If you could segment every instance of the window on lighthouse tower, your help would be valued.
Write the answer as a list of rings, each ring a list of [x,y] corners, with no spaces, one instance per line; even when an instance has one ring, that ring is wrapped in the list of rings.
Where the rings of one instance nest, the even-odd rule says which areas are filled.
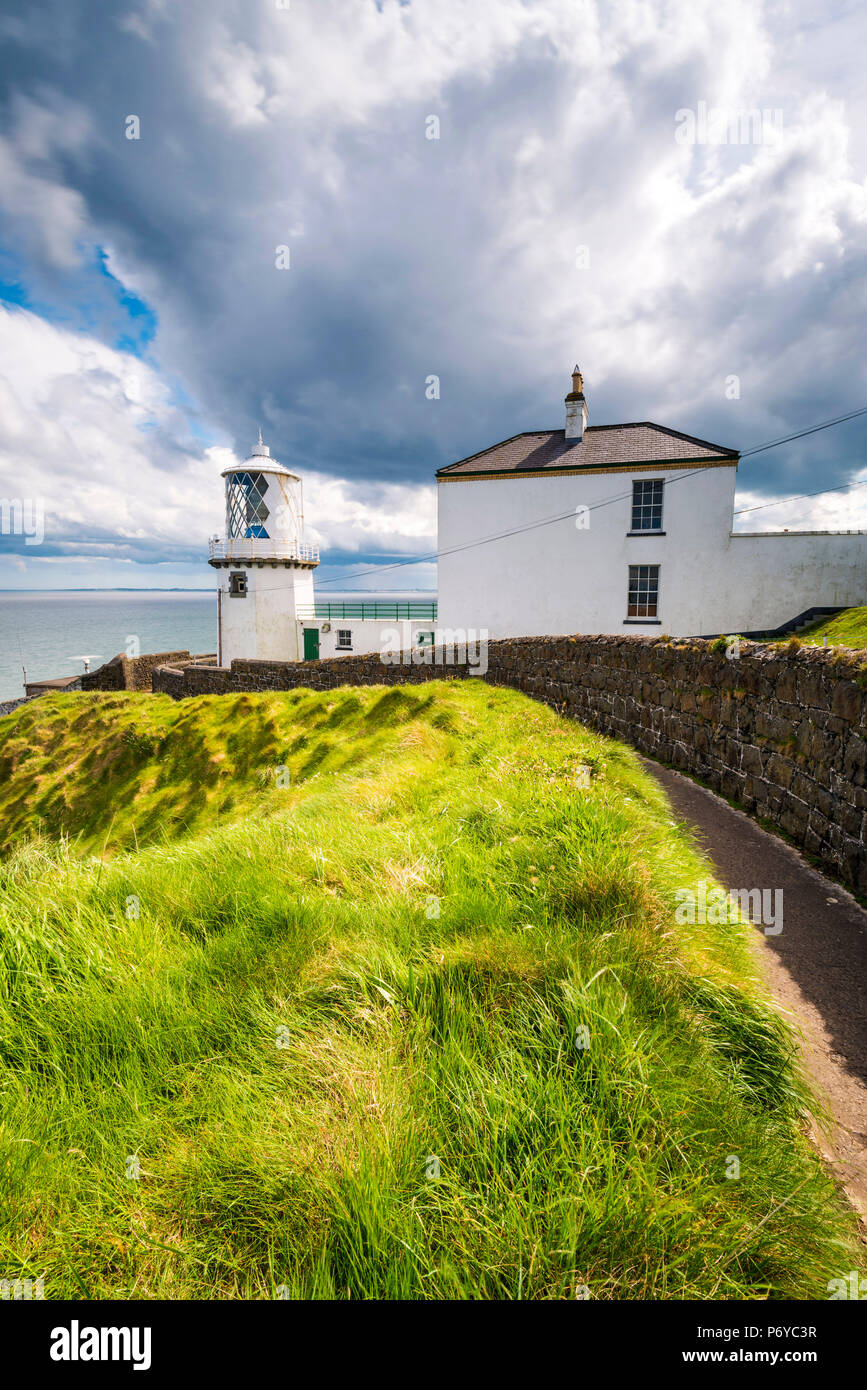
[[[263,473],[238,472],[229,476],[227,480],[227,529],[229,539],[243,538],[269,539],[265,526],[269,512],[264,500],[267,487],[267,479]]]

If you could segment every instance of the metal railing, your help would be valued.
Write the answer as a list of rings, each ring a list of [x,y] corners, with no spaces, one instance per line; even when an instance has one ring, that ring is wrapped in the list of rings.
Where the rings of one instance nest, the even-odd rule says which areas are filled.
[[[235,538],[227,540],[217,537],[209,539],[209,559],[232,560],[292,560],[302,563],[318,563],[320,557],[319,544],[292,542],[259,538]]]
[[[356,598],[349,600],[315,600],[313,605],[299,606],[296,611],[299,618],[306,621],[317,619],[331,619],[384,620],[393,621],[400,620],[436,622],[438,605],[436,600],[385,600]]]

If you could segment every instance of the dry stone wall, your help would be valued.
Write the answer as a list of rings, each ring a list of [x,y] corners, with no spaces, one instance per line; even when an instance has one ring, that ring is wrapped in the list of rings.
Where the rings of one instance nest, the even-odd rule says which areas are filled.
[[[468,663],[386,665],[377,652],[305,662],[284,662],[253,660],[234,660],[229,668],[188,665],[171,661],[153,672],[153,689],[180,698],[194,695],[286,690],[301,687],[323,690],[345,685],[387,685],[452,677],[465,677],[468,673]]]
[[[195,661],[215,660],[208,657],[192,657],[187,650],[146,654],[132,658],[120,653],[96,670],[85,674],[81,678],[81,688],[87,690],[113,690],[150,691],[152,687],[152,676],[154,669],[165,664],[177,664]]]
[[[512,638],[488,643],[486,681],[518,689],[601,732],[621,738],[653,758],[698,777],[725,796],[774,824],[864,896],[867,891],[867,654],[842,650],[740,643],[736,656],[711,642],[680,642],[631,636]],[[231,668],[162,666],[153,672],[153,688],[179,698],[195,695],[292,689],[301,686],[322,690],[344,685],[395,684],[470,675],[467,663],[385,665],[377,653],[304,663],[234,661]]]

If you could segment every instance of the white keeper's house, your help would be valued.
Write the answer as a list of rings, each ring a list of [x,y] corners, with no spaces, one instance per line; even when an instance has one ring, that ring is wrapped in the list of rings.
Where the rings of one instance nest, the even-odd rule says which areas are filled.
[[[274,460],[260,439],[245,463],[226,469],[226,537],[210,543],[210,561],[219,574],[220,661],[225,664],[238,657],[293,660],[376,650],[431,644],[439,633],[487,633],[487,637],[626,632],[691,636],[767,631],[782,627],[812,609],[831,609],[867,603],[867,531],[738,533],[732,529],[738,452],[652,422],[590,426],[581,373],[576,366],[565,402],[565,428],[519,434],[438,471],[438,594],[315,595],[313,577],[320,550],[305,540],[301,479]]]
[[[842,607],[867,602],[867,531],[738,533],[732,529],[738,452],[651,422],[590,426],[581,373],[576,366],[566,405],[565,428],[520,434],[438,471],[439,614],[442,627],[486,626],[491,636],[631,632],[694,636],[776,629],[812,607]]]

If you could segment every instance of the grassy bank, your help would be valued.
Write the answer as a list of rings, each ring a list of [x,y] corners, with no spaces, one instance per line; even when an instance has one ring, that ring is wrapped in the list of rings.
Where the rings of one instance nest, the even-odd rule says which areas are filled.
[[[828,645],[840,645],[856,649],[867,649],[867,607],[854,607],[803,629],[798,636],[804,645],[822,646],[826,638]]]
[[[1,1274],[45,1276],[46,1297],[248,1297],[571,1298],[585,1285],[594,1298],[827,1297],[826,1281],[858,1266],[850,1221],[803,1135],[807,1098],[792,1068],[792,1038],[756,991],[745,927],[675,924],[674,891],[711,876],[630,751],[567,722],[520,695],[469,681],[390,691],[374,689],[172,702],[153,696],[47,696],[0,722],[0,826],[5,844],[0,900]]]

